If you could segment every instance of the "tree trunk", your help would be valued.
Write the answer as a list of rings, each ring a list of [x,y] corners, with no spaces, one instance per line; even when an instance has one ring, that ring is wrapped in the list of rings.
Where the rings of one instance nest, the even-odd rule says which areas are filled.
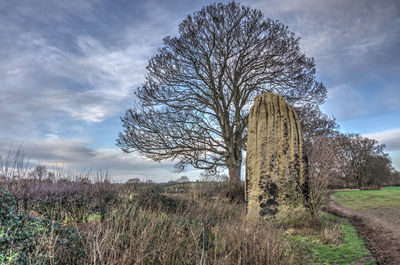
[[[228,168],[230,180],[230,184],[231,188],[235,188],[239,186],[240,186],[241,172],[241,165],[229,165]]]
[[[230,156],[227,160],[227,164],[229,173],[230,183],[230,192],[232,196],[236,196],[240,194],[240,190],[241,174],[242,159],[241,150],[237,152],[236,151],[236,155],[233,160]]]
[[[230,183],[229,192],[231,198],[237,197],[241,195],[240,185],[241,177],[242,155],[241,137],[242,133],[236,129],[233,134],[227,133],[229,141],[226,142],[229,150],[226,159],[226,164],[228,168]],[[227,125],[230,121],[226,121]],[[237,116],[237,121],[239,118]]]

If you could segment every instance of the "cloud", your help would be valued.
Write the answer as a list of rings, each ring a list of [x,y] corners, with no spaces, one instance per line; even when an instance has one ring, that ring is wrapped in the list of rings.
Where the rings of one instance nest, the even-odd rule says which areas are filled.
[[[396,151],[398,152],[391,152],[392,162],[393,160],[393,166],[394,166],[396,170],[400,171],[400,151]]]
[[[398,93],[400,52],[400,1],[390,0],[375,1],[371,0],[359,1],[352,1],[340,0],[336,1],[322,0],[279,0],[263,1],[245,1],[249,6],[261,9],[267,17],[278,19],[283,23],[289,26],[289,30],[294,31],[298,37],[301,37],[300,43],[305,55],[315,57],[317,74],[327,87],[329,92],[325,110],[337,117],[339,121],[398,110],[400,109],[400,105]]]
[[[377,140],[380,144],[385,144],[386,146],[385,150],[389,153],[391,157],[393,162],[393,166],[398,170],[400,170],[400,128],[394,128],[396,129],[392,129],[373,133],[365,134],[363,136],[373,139]]]
[[[278,19],[289,26],[291,30],[295,32],[301,37],[303,46],[307,54],[318,57],[323,57],[330,60],[335,57],[340,58],[347,55],[354,57],[364,56],[370,52],[383,44],[394,44],[392,42],[398,42],[397,37],[400,29],[395,26],[400,24],[399,11],[399,2],[392,0],[384,0],[377,2],[372,0],[360,1],[352,1],[340,0],[336,1],[322,0],[272,0],[270,1],[244,1],[249,5],[260,9],[268,16],[274,19]]]
[[[134,56],[123,56],[124,51],[114,52],[104,50],[99,43],[82,56],[71,54],[51,45],[44,39],[34,34],[30,34],[21,37],[23,43],[29,43],[20,51],[23,55],[10,64],[4,64],[7,68],[3,76],[4,82],[2,92],[6,94],[7,100],[12,108],[18,108],[21,112],[15,112],[15,115],[23,115],[28,112],[38,119],[42,113],[56,113],[60,111],[74,119],[79,119],[91,122],[99,122],[120,110],[114,107],[123,100],[132,95],[134,84],[138,85],[142,77],[135,73],[135,69],[139,69],[142,73],[144,66],[135,68]],[[79,37],[77,41],[82,46],[82,50],[89,49],[82,44],[82,38],[94,42],[94,38],[85,38]]]
[[[122,30],[115,36],[118,41],[112,42],[89,33],[81,34],[81,27],[75,28],[70,19],[85,17],[85,20],[95,20],[100,18],[92,17],[99,11],[95,9],[96,1],[91,1],[81,6],[56,4],[47,6],[43,3],[36,6],[25,4],[15,10],[5,4],[0,5],[0,14],[6,14],[0,19],[1,25],[8,24],[9,28],[0,26],[0,35],[8,37],[0,41],[0,65],[0,80],[2,80],[0,104],[0,124],[3,128],[0,136],[15,138],[28,134],[40,135],[42,131],[51,130],[55,123],[60,123],[59,127],[68,126],[75,121],[94,123],[101,122],[111,117],[118,116],[134,102],[133,91],[143,81],[148,57],[153,53],[161,42],[163,35],[163,27],[151,28],[150,23],[143,21],[134,25],[120,25]],[[60,18],[53,22],[61,27],[46,31],[38,24],[49,23],[43,17],[51,19],[54,14],[48,10],[53,10]],[[31,18],[31,30],[25,30],[25,23]],[[14,16],[4,12],[9,7]],[[91,18],[86,18],[87,12],[92,13]],[[61,44],[57,39],[65,39]],[[80,9],[75,13],[75,7]]]
[[[378,140],[381,144],[385,144],[386,146],[386,150],[391,152],[400,151],[400,128],[395,128],[397,129],[393,129],[374,133],[365,134],[364,136],[370,138]]]
[[[151,179],[158,182],[168,181],[177,178],[177,174],[173,172],[173,164],[170,162],[159,163],[145,158],[133,153],[127,154],[122,152],[121,150],[108,148],[100,149],[89,148],[84,141],[69,139],[63,139],[53,135],[47,135],[47,139],[38,141],[22,143],[22,150],[26,157],[33,164],[40,164],[45,165],[49,168],[60,167],[67,170],[89,171],[87,170],[99,171],[107,170],[115,181],[123,182],[132,177],[138,177],[142,179]],[[0,155],[6,153],[10,145],[9,143],[0,141]]]
[[[355,88],[352,83],[347,83],[345,84],[329,88],[328,93],[328,101],[323,105],[322,109],[328,113],[333,114],[337,119],[342,120],[348,120],[365,115],[368,110],[363,106],[368,105],[361,91]],[[349,105],[349,99],[351,99],[351,103]],[[337,108],[340,104],[341,108]]]

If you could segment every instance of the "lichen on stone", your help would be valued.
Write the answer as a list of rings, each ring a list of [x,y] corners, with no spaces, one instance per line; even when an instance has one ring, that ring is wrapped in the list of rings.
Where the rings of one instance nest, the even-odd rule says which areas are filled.
[[[266,219],[274,219],[281,209],[302,206],[304,202],[303,190],[305,183],[305,179],[306,163],[303,156],[302,136],[298,117],[293,107],[286,103],[282,96],[278,94],[269,93],[265,93],[256,97],[249,114],[246,162],[246,191],[247,211],[249,218],[254,218],[260,216]]]

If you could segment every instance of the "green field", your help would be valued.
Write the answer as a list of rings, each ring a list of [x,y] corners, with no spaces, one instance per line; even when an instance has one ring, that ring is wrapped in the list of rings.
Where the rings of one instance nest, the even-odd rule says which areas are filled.
[[[358,210],[364,210],[378,208],[383,208],[400,207],[400,187],[386,187],[380,190],[364,190],[344,191],[336,192],[333,196],[336,201],[343,206],[353,209]]]

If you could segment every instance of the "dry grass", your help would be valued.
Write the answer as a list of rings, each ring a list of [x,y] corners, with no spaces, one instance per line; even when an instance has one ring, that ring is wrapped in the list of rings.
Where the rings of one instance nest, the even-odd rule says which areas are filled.
[[[343,237],[342,230],[338,224],[325,223],[325,224],[322,228],[320,234],[320,239],[323,244],[328,245],[338,245]]]
[[[20,169],[24,163],[22,153],[10,151],[7,157],[2,159],[0,165],[0,188],[7,191],[11,194],[16,206],[11,209],[9,205],[0,203],[0,219],[6,221],[16,229],[27,233],[22,241],[6,241],[8,253],[0,253],[1,260],[11,260],[8,264],[105,264],[261,264],[309,264],[306,249],[290,244],[286,239],[283,230],[275,225],[264,222],[249,222],[245,217],[245,206],[243,201],[228,197],[224,190],[226,185],[217,183],[193,185],[176,195],[165,192],[169,190],[153,184],[133,185],[112,184],[98,173],[96,181],[89,181],[86,175],[71,176],[61,175],[55,178],[39,178]],[[26,245],[25,240],[35,243]],[[25,222],[19,222],[20,218],[24,218]],[[0,222],[0,232],[4,230]],[[19,257],[25,260],[21,263]]]
[[[35,257],[40,257],[40,261],[46,264],[277,264],[307,264],[307,258],[304,254],[304,249],[293,247],[287,242],[281,229],[265,222],[249,222],[245,217],[245,207],[243,203],[232,202],[223,196],[210,198],[195,196],[191,192],[179,198],[168,197],[159,186],[145,185],[134,188],[107,183],[51,183],[47,181],[34,181],[35,189],[31,189],[32,200],[27,200],[28,207],[19,208],[27,214],[33,208],[38,216],[42,218],[56,217],[57,221],[63,222],[65,226],[74,229],[76,244],[82,248],[82,255],[78,256],[60,243],[58,235],[50,227],[38,238],[36,247],[28,255],[31,263],[35,265]],[[1,185],[8,188],[21,198],[27,199],[28,188],[15,189],[13,185],[24,185],[14,182],[14,184]],[[69,219],[71,212],[80,213],[83,217],[98,216],[98,218],[82,218]],[[114,200],[102,199],[103,194],[113,194]],[[100,214],[99,209],[93,206],[100,202],[104,213]],[[81,202],[69,204],[62,200]],[[69,200],[68,194],[74,198]],[[58,214],[48,214],[52,211]]]
[[[168,214],[136,208],[128,215],[122,214],[116,218],[92,225],[81,227],[85,234],[84,243],[87,247],[86,263],[91,264],[278,264],[302,264],[302,260],[298,258],[301,250],[291,248],[284,238],[281,230],[265,223],[249,223],[236,205],[230,205],[222,201],[206,202],[193,203],[186,211],[176,214]]]

